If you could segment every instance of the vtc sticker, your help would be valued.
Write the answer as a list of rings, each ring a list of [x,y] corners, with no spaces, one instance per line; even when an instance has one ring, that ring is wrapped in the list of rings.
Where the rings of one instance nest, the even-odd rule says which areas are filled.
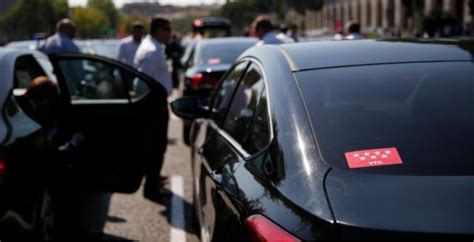
[[[396,148],[385,148],[365,150],[355,151],[345,153],[345,155],[349,168],[353,169],[358,168],[375,167],[379,166],[396,165],[403,164],[402,160]]]

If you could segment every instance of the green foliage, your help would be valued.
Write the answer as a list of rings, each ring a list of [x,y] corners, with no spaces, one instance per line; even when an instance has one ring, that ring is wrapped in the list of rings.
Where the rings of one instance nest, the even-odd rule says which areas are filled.
[[[104,13],[97,9],[92,7],[76,7],[72,9],[71,13],[71,18],[75,23],[77,27],[78,31],[78,35],[82,38],[99,38],[107,35],[108,28],[109,24],[109,21],[107,17]]]
[[[171,26],[174,32],[181,33],[179,34],[184,34],[190,32],[192,28],[192,26],[191,26],[194,20],[201,17],[206,17],[197,15],[188,14],[178,19],[172,19],[171,22]]]
[[[54,11],[55,19],[58,20],[69,17],[68,16],[69,10],[68,0],[50,0],[50,1],[52,4]]]
[[[250,24],[259,12],[268,12],[256,5],[256,1],[246,0],[241,0],[243,1],[229,2],[222,6],[219,15],[227,18],[231,20],[233,25],[239,28],[241,28]]]
[[[0,26],[2,30],[9,34],[9,38],[18,40],[23,39],[30,39],[36,33],[41,32],[54,33],[56,23],[60,18],[64,17],[64,4],[62,0],[19,0],[16,4],[12,6],[0,21]],[[65,1],[65,2],[67,6],[67,1]]]
[[[281,19],[283,19],[288,10],[293,9],[303,14],[306,10],[317,10],[322,8],[324,0],[240,0],[238,1],[230,1],[223,5],[218,15],[229,18],[235,26],[241,28],[249,25],[254,20],[255,16],[262,14],[273,14]]]
[[[291,9],[293,9],[301,13],[304,13],[306,9],[311,10],[317,10],[321,9],[325,1],[321,0],[281,0],[280,6],[286,6]],[[287,10],[288,9],[284,8],[281,10],[283,14]]]
[[[131,15],[131,16],[123,14],[119,16],[119,20],[118,27],[119,31],[122,31],[128,35],[131,31],[133,23],[137,21],[143,24],[146,33],[148,31],[149,27],[149,18],[146,17],[142,15]]]
[[[94,8],[104,13],[108,19],[109,23],[110,23],[110,27],[115,29],[117,27],[119,19],[119,15],[117,10],[112,0],[88,0],[88,2],[87,6],[93,8]]]

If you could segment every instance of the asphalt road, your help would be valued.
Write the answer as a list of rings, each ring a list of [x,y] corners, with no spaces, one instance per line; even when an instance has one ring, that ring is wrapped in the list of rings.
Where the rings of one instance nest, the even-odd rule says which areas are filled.
[[[190,149],[182,142],[182,124],[181,120],[171,114],[169,126],[169,143],[163,168],[162,173],[170,176],[170,182],[167,186],[174,192],[181,189],[183,193],[182,195],[176,194],[169,198],[159,202],[154,202],[144,198],[142,187],[135,194],[115,194],[111,195],[110,203],[108,207],[103,230],[106,239],[117,240],[160,241],[183,241],[183,238],[190,242],[199,241],[198,231],[195,226],[192,208],[191,170],[190,161]],[[103,196],[105,200],[107,196]]]

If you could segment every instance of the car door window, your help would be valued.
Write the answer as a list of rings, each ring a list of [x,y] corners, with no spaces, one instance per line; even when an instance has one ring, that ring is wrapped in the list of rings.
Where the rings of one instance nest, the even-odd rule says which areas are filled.
[[[63,59],[58,62],[63,74],[69,90],[72,103],[76,100],[119,100],[128,101],[128,97],[127,90],[124,86],[123,78],[120,69],[116,66],[99,60],[81,59]]]
[[[54,68],[47,56],[42,55],[38,54],[34,54],[34,57],[35,59],[45,72],[48,78],[53,81],[56,82],[57,82],[57,78],[55,74],[54,73]]]
[[[257,110],[264,85],[263,77],[260,71],[256,65],[252,64],[249,68],[236,90],[223,125],[223,129],[231,136],[245,149],[247,142],[250,137],[250,132],[244,132],[251,128],[252,121]]]
[[[146,97],[150,92],[150,88],[146,82],[142,79],[131,72],[124,70],[123,72],[126,85],[128,89],[128,92],[132,102],[137,102],[142,99]]]
[[[12,115],[11,119],[16,118],[23,120],[27,119],[22,117],[26,114],[33,119],[36,115],[35,111],[31,104],[31,102],[25,94],[30,83],[36,78],[40,76],[48,76],[43,68],[35,58],[31,55],[26,55],[18,58],[15,63],[14,76],[14,81],[13,98],[18,104],[22,112],[16,112],[20,115]],[[55,81],[55,79],[52,80]]]
[[[30,54],[25,56],[19,57],[15,63],[14,78],[14,85],[15,89],[26,89],[30,82],[35,78],[39,76],[46,76],[45,72],[35,59]]]
[[[251,137],[250,137],[247,150],[249,154],[255,154],[262,150],[269,144],[270,140],[270,126],[268,108],[268,102],[266,93],[264,88],[261,96],[256,113],[251,126]]]
[[[218,88],[215,93],[214,96],[211,107],[213,112],[212,111],[211,119],[215,121],[217,124],[221,124],[224,117],[226,113],[226,109],[228,106],[232,98],[232,96],[247,66],[248,62],[242,62],[233,68],[227,75],[223,80]]]

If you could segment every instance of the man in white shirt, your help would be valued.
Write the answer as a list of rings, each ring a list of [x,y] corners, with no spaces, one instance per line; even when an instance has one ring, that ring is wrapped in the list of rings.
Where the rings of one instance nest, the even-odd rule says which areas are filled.
[[[152,77],[166,89],[168,95],[170,95],[172,90],[172,83],[171,74],[168,68],[167,59],[165,52],[165,44],[170,40],[171,34],[171,29],[169,20],[160,17],[156,17],[152,19],[150,27],[150,33],[145,38],[139,46],[134,59],[134,64],[139,70]]]
[[[272,44],[282,44],[281,40],[278,39],[273,31],[273,27],[271,22],[269,19],[263,18],[256,23],[255,28],[255,35],[261,40],[255,45],[259,46],[261,45]]]
[[[128,64],[126,65],[134,66],[134,60],[136,52],[141,42],[143,37],[144,29],[143,25],[139,22],[134,22],[132,28],[132,30],[131,35],[121,40],[121,42],[119,46],[119,50],[117,59],[123,63]]]
[[[154,79],[166,89],[168,97],[171,93],[172,89],[172,80],[170,71],[168,69],[167,59],[165,53],[165,44],[170,40],[171,34],[171,29],[169,20],[159,17],[154,17],[151,21],[149,35],[147,35],[138,48],[135,56],[134,63],[137,68]],[[157,146],[151,147],[152,159],[146,161],[146,180],[144,190],[144,196],[149,199],[153,200],[158,199],[162,196],[172,194],[169,190],[163,187],[167,177],[160,174],[164,159],[164,154],[166,151],[166,146],[161,145],[167,143],[167,127],[169,117],[159,117],[163,122],[152,122],[158,124],[167,123],[164,129],[161,124],[151,129],[153,144],[157,143]]]
[[[287,35],[288,31],[288,26],[286,24],[282,23],[279,28],[279,32],[280,31],[276,36],[281,42],[286,44],[289,43],[294,43],[295,41],[291,37]]]

